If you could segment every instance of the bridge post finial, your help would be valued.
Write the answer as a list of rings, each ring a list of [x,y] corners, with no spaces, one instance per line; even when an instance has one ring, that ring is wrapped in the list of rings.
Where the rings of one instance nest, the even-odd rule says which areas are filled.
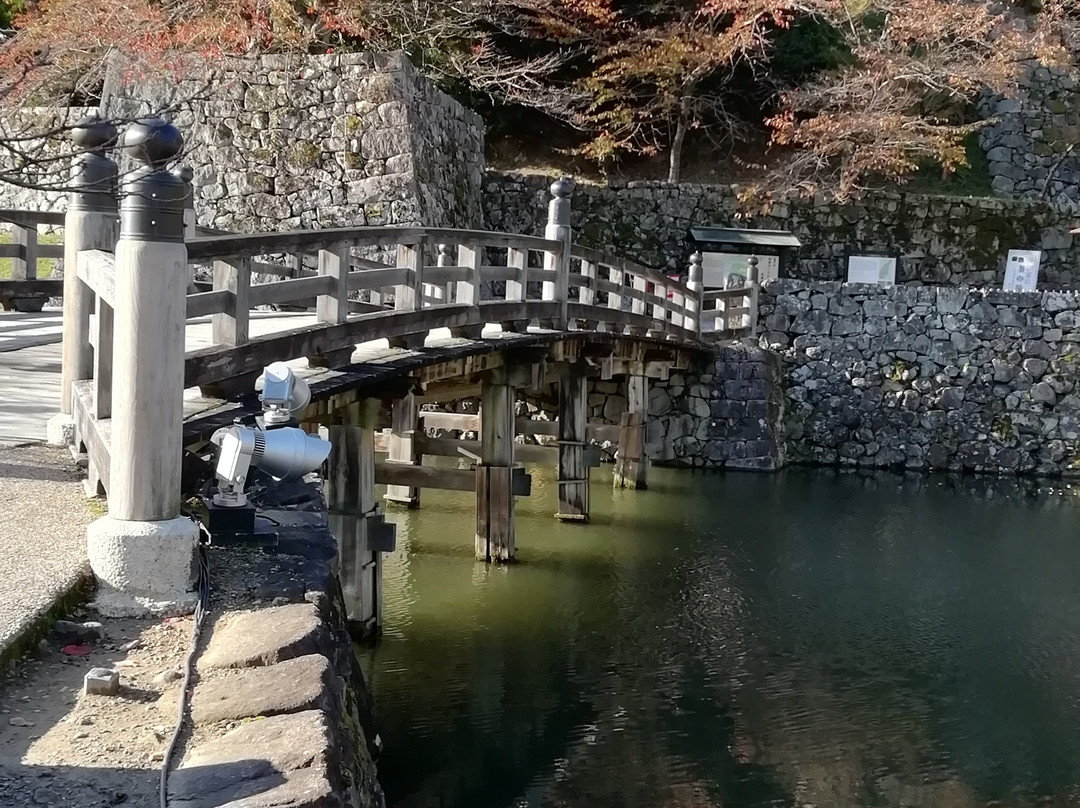
[[[127,176],[122,188],[120,237],[116,244],[115,275],[114,375],[107,515],[93,522],[87,530],[89,560],[99,583],[99,604],[114,615],[163,610],[178,612],[193,608],[193,559],[199,531],[194,522],[180,515],[187,267],[187,252],[184,240],[185,181],[165,168],[182,151],[183,139],[176,127],[157,117],[133,123],[124,134],[123,147],[140,166]]]
[[[569,280],[572,234],[570,225],[571,205],[570,197],[574,186],[568,177],[563,177],[549,186],[552,197],[548,207],[548,218],[545,230],[545,238],[563,243],[559,253],[546,253],[545,258],[545,269],[557,271],[555,281],[544,281],[542,285],[542,300],[560,303],[558,323],[551,323],[554,327],[565,330],[568,326]]]
[[[60,413],[52,418],[47,425],[47,438],[53,445],[65,445],[74,441],[74,420],[72,414],[72,393],[74,382],[93,378],[94,354],[89,336],[90,318],[94,304],[94,293],[77,278],[76,266],[78,253],[84,250],[113,251],[118,234],[117,203],[118,164],[108,156],[117,139],[117,129],[111,122],[92,114],[78,121],[70,132],[76,152],[71,161],[69,202],[64,225],[64,246],[63,321]]]

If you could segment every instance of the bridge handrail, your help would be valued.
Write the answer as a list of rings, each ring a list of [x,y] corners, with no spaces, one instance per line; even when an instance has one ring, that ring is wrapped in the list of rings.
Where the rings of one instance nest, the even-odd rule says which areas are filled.
[[[246,255],[251,256],[316,250],[341,242],[352,242],[360,246],[378,246],[382,244],[398,244],[422,240],[433,244],[448,242],[466,245],[474,244],[489,247],[501,247],[551,252],[560,252],[562,243],[535,236],[510,234],[479,230],[399,226],[366,226],[249,234],[203,236],[188,241],[188,256],[190,261],[202,261]]]

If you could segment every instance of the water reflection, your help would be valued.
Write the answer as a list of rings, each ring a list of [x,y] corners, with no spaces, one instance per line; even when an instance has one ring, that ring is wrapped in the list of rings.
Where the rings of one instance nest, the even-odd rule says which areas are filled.
[[[376,694],[386,751],[379,767],[391,802],[399,808],[545,806],[958,806],[1060,806],[1080,804],[1080,603],[1075,594],[1080,564],[1074,495],[1014,481],[792,470],[778,476],[656,473],[648,492],[612,492],[602,473],[593,490],[594,520],[589,528],[555,522],[555,485],[544,469],[534,469],[534,497],[518,502],[519,564],[505,569],[471,561],[473,513],[469,495],[425,492],[423,510],[397,514],[399,549],[384,563],[386,637],[363,657]]]

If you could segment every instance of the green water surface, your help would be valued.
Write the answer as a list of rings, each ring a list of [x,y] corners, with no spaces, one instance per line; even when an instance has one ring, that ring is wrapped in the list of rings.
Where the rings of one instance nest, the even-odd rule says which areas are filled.
[[[695,806],[896,807],[1080,806],[1080,500],[1072,493],[983,481],[791,470],[778,475],[714,474],[653,470],[649,492],[612,492],[609,469],[594,473],[592,524],[586,527],[555,522],[555,487],[550,471],[534,467],[534,496],[518,501],[518,563],[508,567],[473,562],[473,500],[469,494],[425,491],[420,511],[391,513],[398,526],[398,550],[385,560],[385,634],[376,647],[359,650],[377,701],[384,751],[379,775],[393,808],[510,808],[514,806]]]

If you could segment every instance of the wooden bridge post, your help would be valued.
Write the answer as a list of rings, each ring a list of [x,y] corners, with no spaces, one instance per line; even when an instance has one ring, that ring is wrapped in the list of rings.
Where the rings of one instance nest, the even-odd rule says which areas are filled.
[[[71,193],[64,226],[63,320],[60,413],[49,420],[47,427],[48,443],[66,446],[74,441],[72,393],[74,382],[94,378],[94,357],[89,330],[95,295],[91,289],[78,278],[77,267],[78,253],[83,250],[99,249],[111,252],[115,247],[119,230],[117,210],[118,165],[106,155],[116,142],[117,130],[112,124],[94,117],[82,119],[73,131],[74,144],[85,151],[73,159],[71,169]]]
[[[690,293],[686,299],[686,308],[693,313],[687,316],[684,327],[700,338],[702,331],[703,291],[703,257],[700,251],[696,251],[691,255],[687,288]]]
[[[109,466],[108,514],[88,527],[88,558],[99,583],[98,604],[108,614],[137,614],[149,611],[181,611],[193,609],[194,551],[200,532],[194,522],[180,514],[187,266],[187,252],[184,240],[184,183],[164,166],[181,151],[184,142],[178,129],[162,120],[151,118],[132,125],[125,134],[124,147],[142,167],[130,174],[123,188],[120,237],[116,245],[115,270],[114,393]]]
[[[545,253],[545,270],[555,271],[556,275],[552,280],[544,280],[542,286],[542,299],[559,303],[559,314],[550,326],[559,330],[566,330],[568,323],[569,283],[572,235],[570,224],[571,204],[570,197],[573,187],[569,179],[564,177],[549,186],[552,196],[548,210],[548,220],[545,230],[545,238],[561,242],[563,246],[558,254]]]
[[[364,399],[348,407],[344,418],[345,424],[321,428],[320,434],[332,443],[324,480],[324,491],[328,509],[328,522],[339,546],[339,571],[350,631],[361,638],[376,636],[382,624],[382,551],[387,548],[379,543],[375,534],[377,524],[382,525],[375,494],[375,425],[379,402],[373,399]]]
[[[404,397],[394,401],[392,406],[388,461],[419,466],[422,460],[415,437],[420,429],[419,416],[419,407],[414,394],[410,393]],[[418,508],[420,503],[420,488],[401,485],[388,485],[385,497],[386,501],[405,505],[410,508]]]
[[[638,489],[647,489],[648,461],[645,446],[648,406],[648,379],[643,375],[630,375],[627,380],[628,406],[621,419],[619,444],[614,473],[614,485],[621,488]]]
[[[559,434],[558,453],[558,493],[559,509],[556,517],[563,521],[587,522],[589,517],[589,470],[586,462],[588,381],[582,362],[576,362],[563,370],[560,376],[558,423]]]
[[[514,467],[515,395],[503,368],[484,376],[481,393],[481,461],[476,467],[476,555],[478,560],[507,562],[513,559],[515,551],[515,506],[512,486]]]

